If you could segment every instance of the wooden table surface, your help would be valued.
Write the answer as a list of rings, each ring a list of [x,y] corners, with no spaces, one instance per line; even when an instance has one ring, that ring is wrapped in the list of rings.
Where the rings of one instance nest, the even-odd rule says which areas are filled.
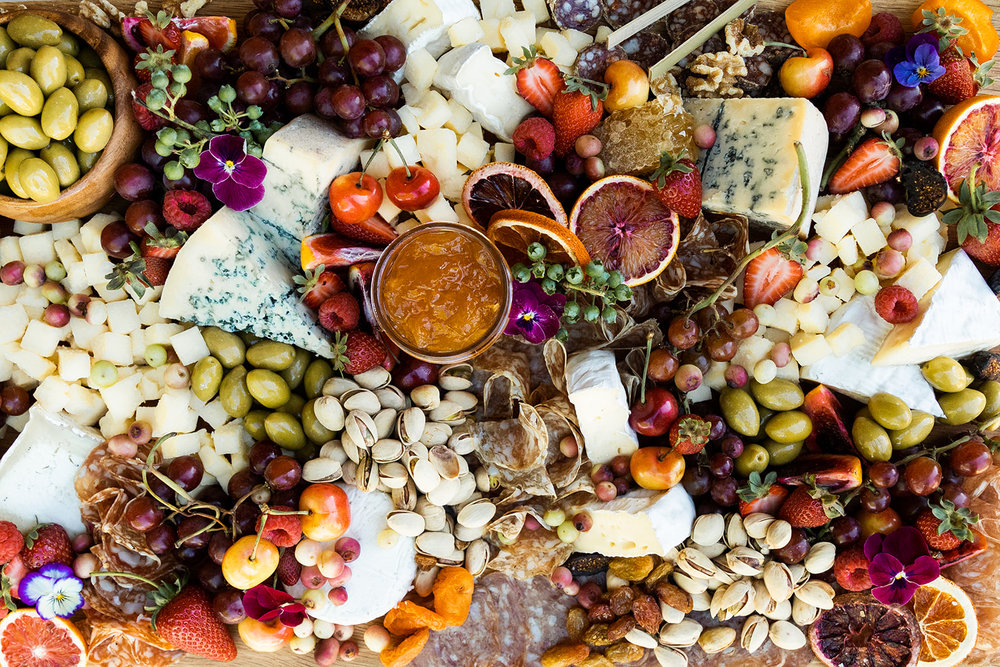
[[[316,664],[311,656],[297,656],[286,649],[274,654],[255,653],[243,647],[237,638],[237,644],[242,647],[236,661],[228,663],[234,667],[303,667]],[[235,17],[239,22],[242,29],[242,17],[253,6],[251,0],[212,0],[198,13],[205,14],[220,14]],[[77,12],[78,2],[71,0],[28,0],[24,2],[0,2],[0,11],[36,7],[42,7],[72,12]],[[892,11],[902,18],[905,26],[909,27],[909,16],[920,0],[875,0],[876,11]],[[375,655],[363,647],[360,626],[355,634],[354,640],[362,647],[362,654],[353,664],[359,667],[376,667],[381,664]],[[179,663],[184,667],[206,667],[220,663],[191,657]],[[994,9],[993,24],[1000,32],[1000,0],[985,0]],[[760,0],[759,5],[766,8],[781,8],[788,5],[787,0]],[[112,0],[115,5],[128,13],[135,4],[127,0]],[[997,82],[987,90],[1000,94],[1000,67],[993,72]],[[154,9],[160,5],[159,0],[149,0],[149,6]]]

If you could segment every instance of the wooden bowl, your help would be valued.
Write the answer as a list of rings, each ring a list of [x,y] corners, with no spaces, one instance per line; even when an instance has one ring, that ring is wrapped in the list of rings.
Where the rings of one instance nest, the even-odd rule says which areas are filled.
[[[41,9],[0,14],[0,26],[22,13],[32,13],[51,20],[86,42],[99,56],[112,82],[115,101],[113,133],[99,160],[89,172],[68,188],[62,191],[58,199],[44,204],[16,197],[0,195],[0,215],[17,220],[39,223],[59,222],[83,217],[98,211],[114,194],[114,173],[119,166],[132,160],[143,139],[143,131],[134,118],[131,106],[132,92],[137,83],[132,73],[132,60],[114,39],[89,20],[67,13]]]

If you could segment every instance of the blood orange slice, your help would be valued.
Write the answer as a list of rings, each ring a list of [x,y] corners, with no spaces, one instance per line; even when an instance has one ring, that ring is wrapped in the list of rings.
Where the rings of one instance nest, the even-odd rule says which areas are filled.
[[[85,643],[78,629],[69,621],[59,618],[44,620],[32,609],[19,609],[9,614],[0,624],[0,667],[84,667],[87,663]]]
[[[937,167],[946,178],[950,188],[949,196],[957,202],[957,192],[962,181],[968,177],[973,166],[978,165],[976,180],[985,184],[987,190],[1000,190],[1000,96],[977,95],[952,107],[942,115],[935,125],[933,135],[939,144]]]
[[[595,182],[583,192],[573,209],[570,221],[570,230],[577,235],[593,259],[600,259],[608,270],[618,270],[624,275],[627,286],[636,286],[653,280],[667,267],[676,254],[680,239],[679,220],[675,213],[665,206],[657,196],[652,183],[630,176],[610,176]]]
[[[205,36],[213,48],[226,52],[232,49],[236,42],[237,30],[235,19],[223,16],[199,16],[196,17],[177,19],[177,23],[183,30],[198,33]]]
[[[978,632],[976,611],[970,598],[957,584],[948,579],[941,577],[933,582],[918,589],[913,598],[914,612],[922,633],[922,642],[918,667],[955,667],[962,664],[974,647]]]
[[[463,188],[462,203],[469,216],[485,230],[494,214],[502,210],[516,209],[546,216],[565,226],[568,222],[565,211],[552,191],[539,174],[524,166],[503,162],[495,162],[483,166],[471,173]]]
[[[547,250],[546,261],[550,263],[567,264],[584,266],[590,262],[590,256],[580,240],[565,226],[548,217],[525,211],[511,210],[502,210],[493,216],[486,233],[511,265],[519,262],[530,263],[527,257],[527,249],[530,244],[537,242],[543,245]]]

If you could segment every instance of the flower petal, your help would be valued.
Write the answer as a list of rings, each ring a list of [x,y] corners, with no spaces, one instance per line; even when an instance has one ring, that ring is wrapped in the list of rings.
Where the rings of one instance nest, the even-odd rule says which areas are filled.
[[[305,619],[305,610],[290,610],[286,607],[281,610],[280,617],[280,622],[287,627],[296,627],[302,623]]]
[[[917,33],[908,40],[905,51],[905,58],[911,60],[915,59],[918,49],[924,45],[931,45],[937,53],[938,38],[934,33]]]
[[[228,179],[213,185],[213,193],[220,202],[235,211],[244,211],[250,209],[262,200],[264,195],[264,189],[262,185],[255,188],[250,188],[240,185],[231,179]]]
[[[282,613],[281,608],[276,608],[268,611],[260,615],[256,620],[257,620],[263,623],[267,623],[272,621],[277,618],[279,618]]]
[[[929,68],[939,65],[939,55],[936,47],[930,44],[925,43],[916,47],[914,54],[913,61],[919,65]]]
[[[919,66],[911,61],[904,61],[895,65],[893,69],[893,74],[899,84],[905,87],[915,87],[919,85],[923,79],[919,73]]]
[[[31,572],[23,577],[19,583],[18,592],[18,596],[25,604],[34,605],[44,596],[52,594],[54,581],[39,572]]]
[[[55,562],[43,566],[37,571],[44,576],[54,580],[62,579],[68,577],[75,577],[74,572],[70,567],[62,563]]]
[[[240,162],[245,157],[246,153],[245,147],[246,143],[244,138],[234,135],[225,134],[214,137],[209,143],[209,149],[218,159],[222,163],[229,161],[236,163]]]
[[[55,606],[55,598],[51,595],[45,595],[39,599],[35,605],[36,611],[42,619],[49,620],[57,616]]]
[[[883,586],[888,585],[896,580],[896,576],[904,571],[904,565],[894,556],[887,553],[876,554],[869,566],[869,576],[874,586]]]
[[[53,600],[53,611],[55,615],[61,618],[71,618],[83,605],[83,600],[82,596],[64,596],[61,600],[57,598]]]
[[[232,179],[241,185],[251,188],[256,188],[262,184],[267,172],[266,166],[262,160],[251,155],[247,155],[240,163],[236,165],[232,173]]]
[[[201,155],[199,164],[193,170],[194,175],[198,178],[209,183],[216,184],[229,179],[231,175],[226,171],[224,161],[220,161],[212,152],[206,149]]]
[[[931,583],[940,577],[940,565],[937,560],[929,556],[920,556],[910,565],[906,567],[905,572],[906,579],[918,585],[923,585]]]
[[[908,603],[912,598],[918,586],[903,579],[895,581],[893,584],[872,589],[872,594],[878,601],[888,605],[895,604],[902,605]]]
[[[865,541],[864,548],[864,553],[866,558],[870,561],[880,552],[881,554],[884,537],[881,533],[874,533]]]
[[[920,556],[929,554],[927,543],[918,529],[911,526],[902,526],[888,535],[883,545],[883,551],[895,555],[903,564],[911,564]]]

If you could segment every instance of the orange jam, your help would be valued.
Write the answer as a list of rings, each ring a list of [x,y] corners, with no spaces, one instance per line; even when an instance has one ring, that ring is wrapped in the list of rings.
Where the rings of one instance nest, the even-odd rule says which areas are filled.
[[[385,333],[405,351],[415,356],[433,361],[452,361],[473,356],[484,350],[497,339],[505,327],[511,299],[511,285],[508,267],[494,245],[481,233],[468,227],[451,223],[428,223],[414,228],[393,242],[382,255],[375,270],[373,300],[377,318]]]

